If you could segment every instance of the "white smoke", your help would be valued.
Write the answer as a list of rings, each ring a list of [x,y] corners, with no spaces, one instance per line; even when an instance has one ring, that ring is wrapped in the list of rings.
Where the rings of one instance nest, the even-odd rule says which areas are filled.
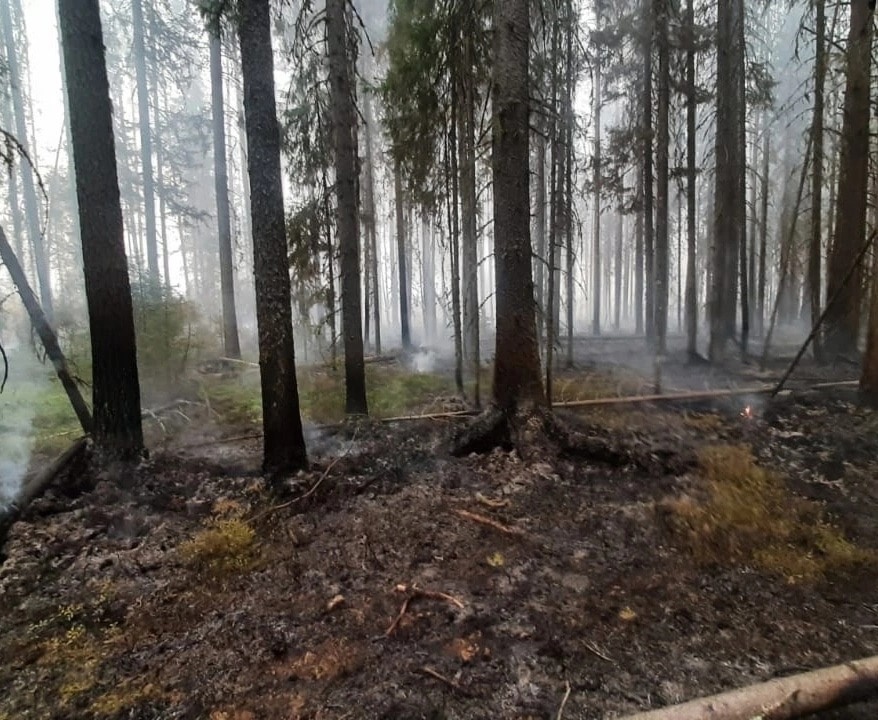
[[[32,425],[36,410],[34,400],[39,389],[47,386],[49,381],[44,368],[34,369],[36,363],[26,350],[14,352],[7,346],[9,353],[9,376],[4,390],[0,397],[0,508],[15,499],[28,468],[34,443],[34,435]]]

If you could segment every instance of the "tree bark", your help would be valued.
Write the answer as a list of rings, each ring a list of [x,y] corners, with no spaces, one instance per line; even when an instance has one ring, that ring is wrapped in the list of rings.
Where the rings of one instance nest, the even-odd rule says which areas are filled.
[[[374,191],[374,165],[372,141],[373,127],[373,120],[371,92],[366,88],[363,93],[363,97],[365,124],[364,130],[365,148],[365,162],[363,172],[363,194],[364,198],[363,221],[366,231],[367,254],[370,262],[370,266],[368,275],[371,281],[371,288],[367,282],[366,292],[367,296],[371,293],[374,324],[375,350],[377,355],[381,355],[381,335],[379,281],[378,268],[376,218]]]
[[[407,272],[406,253],[406,229],[401,171],[398,163],[394,163],[394,193],[396,228],[397,261],[399,297],[401,344],[404,351],[410,350],[411,344],[409,305],[408,301],[409,295],[409,281]]]
[[[627,716],[626,720],[747,720],[758,717],[774,720],[791,720],[874,697],[878,692],[878,655],[845,664],[772,680],[682,704]]]
[[[218,29],[210,31],[210,64],[213,134],[214,172],[219,248],[224,350],[227,357],[241,358],[235,304],[233,262],[226,148],[221,45]]]
[[[592,333],[596,336],[601,335],[601,297],[602,293],[601,278],[601,197],[602,188],[601,149],[601,112],[602,104],[601,51],[600,46],[596,44],[594,63],[594,122],[595,126],[593,183],[594,189],[593,228],[593,286],[592,290],[593,302]],[[601,25],[601,8],[602,0],[596,0],[596,27]]]
[[[645,26],[643,56],[644,65],[643,85],[642,120],[643,206],[644,229],[645,291],[645,333],[648,344],[652,345],[655,335],[655,265],[654,246],[655,242],[654,215],[653,125],[652,68],[652,50],[654,29],[653,0],[642,0],[642,14]]]
[[[475,113],[476,96],[475,92],[474,39],[475,29],[472,25],[472,13],[463,13],[464,23],[461,29],[462,53],[460,59],[462,65],[460,74],[461,96],[458,108],[460,134],[460,183],[462,231],[461,235],[462,256],[464,349],[466,361],[473,378],[473,402],[476,407],[480,407],[480,322],[478,280],[478,243],[476,210],[475,129]]]
[[[744,68],[744,49],[740,42],[743,11],[739,0],[721,0],[718,4],[717,37],[717,102],[716,159],[714,227],[715,245],[712,278],[709,357],[714,363],[724,359],[728,341],[734,337],[739,264],[739,245],[743,232],[745,213],[745,198],[741,196],[740,174],[744,171],[744,149],[741,145],[740,125],[744,121],[738,80]]]
[[[825,12],[825,0],[815,0],[816,17],[815,24],[815,42],[816,48],[813,121],[812,128],[812,192],[811,227],[808,262],[808,283],[811,323],[815,322],[821,313],[822,237],[822,203],[824,164],[824,101],[826,71]],[[818,361],[822,359],[822,345],[819,333],[814,340],[814,356]]]
[[[868,0],[851,0],[851,23],[847,53],[847,74],[841,142],[841,161],[833,248],[829,258],[827,295],[832,295],[841,285],[840,279],[864,241],[867,201],[869,145],[870,80],[873,15],[873,4]],[[857,354],[862,292],[862,275],[859,271],[844,289],[837,304],[828,315],[825,342],[826,352],[836,356],[848,356]]]
[[[59,15],[70,110],[71,135],[77,184],[77,192],[92,353],[93,435],[98,450],[103,456],[130,459],[138,457],[143,449],[139,384],[133,311],[124,242],[121,204],[116,165],[111,106],[98,0],[59,0]]]
[[[33,249],[41,303],[50,324],[54,322],[54,307],[50,269],[41,228],[40,213],[34,178],[34,171],[27,160],[22,160],[21,167],[22,193],[25,206],[25,215],[30,239]],[[16,44],[9,0],[0,0],[0,23],[3,31],[6,54],[5,72],[10,94],[17,138],[21,146],[28,154],[29,161],[33,162],[34,156],[29,148],[29,136],[24,105],[22,78],[19,62],[20,49]]]
[[[697,200],[696,193],[697,128],[696,124],[697,102],[695,67],[695,21],[693,0],[687,0],[685,21],[688,34],[686,56],[686,138],[687,145],[686,158],[687,196],[687,255],[685,301],[685,310],[687,345],[687,352],[690,358],[697,356],[698,327],[698,299],[696,275],[697,256],[696,217]]]
[[[494,118],[492,125],[493,146],[492,151],[496,294],[496,339],[493,390],[494,403],[508,414],[523,402],[544,402],[537,343],[531,258],[529,182],[529,0],[508,0],[494,5],[494,52],[492,98]]]
[[[340,253],[341,296],[345,359],[346,395],[346,413],[351,414],[368,414],[363,353],[358,226],[357,179],[357,156],[355,142],[357,127],[356,110],[353,103],[351,70],[348,37],[347,5],[345,0],[330,0],[326,6],[326,34],[331,91],[332,119],[332,133],[335,159],[338,230],[337,234]]]
[[[760,210],[759,231],[760,235],[759,244],[758,279],[757,298],[756,325],[759,337],[764,337],[767,258],[769,188],[770,150],[770,126],[767,120],[764,124],[764,130],[762,152],[762,169],[760,181],[760,198],[761,206]]]
[[[670,75],[667,0],[653,0],[656,16],[656,33],[658,41],[658,102],[656,127],[656,172],[657,178],[656,201],[655,256],[655,313],[656,351],[662,356],[666,351],[666,343],[668,316],[669,280],[669,145]]]
[[[276,111],[269,0],[242,0],[239,4],[239,38],[241,51],[251,204],[258,333],[264,433],[263,446],[263,471],[272,475],[293,472],[308,466],[299,407],[292,323],[291,293],[280,159],[280,134]]]

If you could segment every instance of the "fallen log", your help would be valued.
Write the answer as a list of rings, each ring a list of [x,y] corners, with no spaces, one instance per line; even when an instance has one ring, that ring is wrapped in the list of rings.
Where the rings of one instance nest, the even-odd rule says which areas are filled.
[[[821,711],[840,707],[878,696],[878,655],[868,658],[792,676],[780,678],[681,704],[627,716],[624,720],[790,720],[807,716]]]
[[[63,471],[78,457],[85,452],[87,445],[87,438],[82,437],[45,468],[25,479],[20,490],[12,502],[5,508],[0,511],[0,551],[3,546],[10,529],[26,510],[30,504],[40,497]]]

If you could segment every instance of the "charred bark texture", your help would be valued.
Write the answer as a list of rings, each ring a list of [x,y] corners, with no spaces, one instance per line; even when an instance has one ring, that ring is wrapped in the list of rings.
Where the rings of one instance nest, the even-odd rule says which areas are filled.
[[[143,451],[139,384],[133,311],[124,242],[122,214],[116,164],[111,105],[98,0],[59,0],[59,16],[69,100],[71,132],[75,169],[93,364],[93,434],[98,451],[105,456],[133,459]]]
[[[263,471],[272,475],[292,472],[305,467],[307,463],[299,406],[292,324],[291,292],[282,188],[279,128],[276,111],[269,0],[242,0],[239,5],[239,36],[241,51],[253,235],[254,261],[264,434]]]

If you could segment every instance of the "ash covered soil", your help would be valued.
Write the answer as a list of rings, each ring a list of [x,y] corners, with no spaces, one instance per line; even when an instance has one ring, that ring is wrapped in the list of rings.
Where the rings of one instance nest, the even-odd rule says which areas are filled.
[[[208,445],[211,427],[187,410],[194,425],[136,469],[109,468],[47,493],[11,531],[0,572],[0,718],[207,718],[214,720],[305,718],[556,718],[563,703],[563,718],[608,718],[878,653],[878,597],[872,553],[878,550],[878,414],[861,406],[847,387],[794,392],[769,404],[753,400],[749,416],[736,398],[703,404],[626,407],[560,415],[560,426],[535,417],[520,430],[518,450],[454,458],[448,440],[466,419],[348,425],[311,433],[312,468],[272,495],[258,476],[259,440]],[[724,479],[706,459],[719,448],[753,474],[756,493],[769,475],[780,483],[767,493],[777,518],[739,534],[721,523],[711,489]],[[801,527],[782,537],[791,551],[789,558],[758,536],[789,524],[786,509],[835,539],[813,543]],[[826,718],[875,718],[878,705],[862,705],[822,715]]]

